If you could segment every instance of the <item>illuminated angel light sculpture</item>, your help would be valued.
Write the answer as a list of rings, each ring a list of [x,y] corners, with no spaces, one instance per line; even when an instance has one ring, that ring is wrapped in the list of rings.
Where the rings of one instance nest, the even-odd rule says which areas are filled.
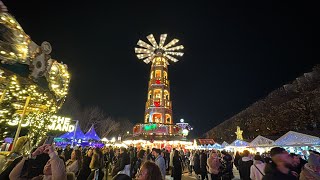
[[[175,57],[181,56],[185,53],[179,52],[184,48],[183,45],[176,45],[179,41],[178,39],[174,39],[166,44],[167,34],[161,34],[159,44],[151,33],[147,38],[150,44],[147,43],[141,40],[137,42],[138,47],[135,48],[135,52],[137,55],[138,59],[143,60],[147,64],[152,63],[151,66],[150,77],[148,89],[148,96],[146,104],[144,120],[144,124],[137,124],[134,128],[133,134],[147,134],[170,135],[174,135],[181,132],[181,128],[173,124],[172,113],[172,103],[170,99],[170,89],[168,75],[168,69],[169,61],[174,62],[178,62],[178,59]]]

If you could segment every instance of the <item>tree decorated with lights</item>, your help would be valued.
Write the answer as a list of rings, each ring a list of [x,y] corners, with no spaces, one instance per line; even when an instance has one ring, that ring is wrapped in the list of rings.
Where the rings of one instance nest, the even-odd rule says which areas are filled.
[[[169,61],[174,62],[179,62],[174,56],[183,56],[183,52],[178,52],[183,49],[183,45],[175,45],[180,41],[177,39],[173,39],[166,45],[165,42],[168,34],[161,34],[159,44],[157,42],[152,34],[151,34],[146,37],[150,43],[149,44],[141,40],[140,39],[136,45],[140,46],[135,48],[135,52],[137,55],[138,59],[143,60],[147,64],[151,63],[150,78],[148,85],[147,101],[146,104],[144,118],[144,124],[138,124],[135,126],[133,131],[134,135],[146,134],[161,135],[176,135],[180,131],[179,127],[173,124],[172,111],[172,103],[170,93],[170,87],[168,75],[168,69]]]
[[[7,9],[0,0],[0,90],[0,123],[3,128],[15,121],[21,122],[22,127],[26,126],[30,127],[28,135],[31,139],[36,141],[45,135],[48,130],[46,127],[50,122],[51,117],[63,104],[69,89],[70,77],[67,66],[52,59],[50,55],[51,51],[51,46],[49,42],[44,42],[39,46],[27,35],[13,16],[7,12]],[[9,135],[5,127],[0,130],[0,140]]]

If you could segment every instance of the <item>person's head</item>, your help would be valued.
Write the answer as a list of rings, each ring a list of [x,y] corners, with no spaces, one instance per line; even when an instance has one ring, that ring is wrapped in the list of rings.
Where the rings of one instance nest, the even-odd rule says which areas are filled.
[[[310,156],[309,156],[307,165],[314,171],[318,173],[320,173],[320,155],[314,153],[310,153]]]
[[[218,157],[218,155],[216,151],[214,150],[213,150],[210,155],[210,156],[214,158]]]
[[[178,157],[179,155],[179,153],[176,149],[174,152],[174,157]]]
[[[143,150],[140,150],[137,156],[139,157],[137,158],[143,159],[145,157],[146,151],[142,149]]]
[[[82,155],[81,151],[77,149],[78,150],[73,150],[71,154],[71,159],[74,160],[81,160],[82,159]]]
[[[92,149],[88,149],[87,152],[87,154],[85,154],[89,157],[92,157],[93,151]]]
[[[262,163],[263,159],[260,155],[255,155],[253,159],[256,161],[261,161]]]
[[[119,153],[119,149],[118,149],[113,150],[115,151],[115,155],[118,156],[120,152]]]
[[[104,156],[103,155],[103,154],[100,148],[96,147],[95,149],[94,147],[93,154],[96,154],[100,157]]]
[[[243,153],[243,155],[244,157],[248,157],[250,153],[248,150],[244,150]]]
[[[290,154],[290,155],[292,158],[293,163],[292,161],[293,164],[292,165],[296,167],[297,166],[300,164],[300,158],[297,154],[291,153]]]
[[[68,151],[71,147],[71,145],[69,143],[66,147],[67,150],[68,148]]]
[[[120,150],[120,154],[128,152],[127,151],[127,149],[123,147],[121,147]]]
[[[288,152],[284,149],[279,147],[275,147],[271,149],[270,153],[272,161],[277,165],[277,166],[282,165],[288,168],[292,167],[293,161],[291,157]]]
[[[152,151],[152,155],[155,155],[153,156],[158,157],[159,156],[161,152],[160,149],[158,149],[154,148]]]
[[[150,161],[146,161],[141,167],[140,171],[137,175],[136,179],[139,180],[162,180],[162,175],[159,167],[155,163]]]

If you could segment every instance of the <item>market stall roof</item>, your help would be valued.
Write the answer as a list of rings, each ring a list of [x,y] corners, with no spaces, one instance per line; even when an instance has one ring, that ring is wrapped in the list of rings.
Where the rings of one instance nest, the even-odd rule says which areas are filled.
[[[221,149],[222,147],[223,146],[217,143],[215,143],[212,147],[212,148],[217,149]]]
[[[69,139],[73,139],[74,137],[74,132],[75,134],[75,139],[84,139],[85,137],[85,136],[81,129],[80,130],[80,126],[78,125],[75,130],[75,133],[74,131],[70,132],[68,132],[60,136],[59,138]]]
[[[225,140],[222,144],[222,148],[223,147],[229,146],[229,145]]]
[[[100,139],[96,132],[94,128],[94,126],[93,124],[85,135],[85,139],[88,140],[95,140],[100,141]]]
[[[213,144],[211,145],[215,144],[215,141],[213,139],[198,139],[198,140],[201,145],[208,144]]]
[[[275,142],[272,140],[265,137],[259,135],[259,136],[256,137],[253,141],[248,144],[253,147],[266,146],[271,146],[275,145]]]
[[[298,146],[315,145],[320,145],[320,138],[318,137],[309,135],[296,132],[292,131],[290,131],[288,132],[275,141],[275,144],[279,146]]]
[[[245,141],[237,139],[238,140],[236,140],[229,145],[229,146],[238,147],[242,147],[249,146],[249,143]]]

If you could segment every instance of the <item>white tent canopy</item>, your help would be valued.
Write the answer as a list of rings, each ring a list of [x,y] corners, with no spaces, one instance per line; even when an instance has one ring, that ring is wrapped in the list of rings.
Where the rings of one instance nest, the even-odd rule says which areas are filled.
[[[258,136],[250,143],[248,144],[253,147],[269,146],[274,146],[275,144],[276,143],[272,140],[259,135],[260,136]]]
[[[244,147],[249,146],[249,143],[245,141],[241,140],[237,140],[239,139],[236,140],[229,145],[229,146],[234,147]]]
[[[221,146],[224,147],[228,146],[229,144],[225,141],[224,141]]]
[[[313,136],[300,133],[292,131],[290,131],[288,132],[275,141],[275,144],[279,146],[301,146],[316,145],[320,146],[320,138],[318,137]]]

